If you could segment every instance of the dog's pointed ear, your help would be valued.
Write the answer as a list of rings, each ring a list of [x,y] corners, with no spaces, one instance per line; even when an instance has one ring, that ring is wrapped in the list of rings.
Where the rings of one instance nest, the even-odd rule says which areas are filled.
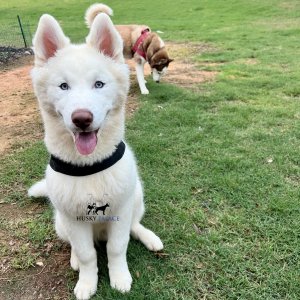
[[[121,36],[115,28],[111,20],[108,15],[104,13],[101,13],[97,15],[92,24],[89,34],[86,39],[87,44],[95,48],[101,52],[119,62],[124,62],[123,51],[123,42]]]
[[[174,61],[174,59],[168,59],[168,63],[170,63]]]
[[[33,44],[35,56],[35,64],[41,65],[45,63],[49,58],[53,57],[58,50],[63,48],[70,43],[69,39],[65,36],[60,26],[56,20],[51,16],[47,14],[43,14],[40,19],[37,30],[33,40]]]

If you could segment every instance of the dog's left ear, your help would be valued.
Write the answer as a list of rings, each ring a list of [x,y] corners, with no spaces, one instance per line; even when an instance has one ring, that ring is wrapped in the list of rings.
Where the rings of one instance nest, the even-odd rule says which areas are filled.
[[[97,15],[92,24],[89,34],[86,39],[87,44],[97,49],[101,52],[119,62],[124,62],[123,51],[123,43],[122,39],[120,35],[115,28],[111,20],[108,15],[104,13],[99,13],[101,14]]]
[[[43,14],[39,21],[38,27],[33,40],[33,44],[35,56],[35,65],[42,65],[47,62],[49,58],[55,56],[57,51],[67,46],[70,42],[68,38],[64,34],[58,22],[51,15]]]
[[[174,59],[168,59],[168,63],[170,63],[174,61]]]

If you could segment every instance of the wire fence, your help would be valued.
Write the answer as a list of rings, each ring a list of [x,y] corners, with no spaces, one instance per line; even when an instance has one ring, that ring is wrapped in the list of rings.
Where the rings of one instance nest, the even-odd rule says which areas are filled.
[[[0,65],[5,64],[21,56],[28,54],[34,54],[31,48],[32,44],[32,27],[28,21],[21,18],[21,16],[15,16],[17,17],[7,20],[6,20],[5,24],[1,24],[0,37]]]

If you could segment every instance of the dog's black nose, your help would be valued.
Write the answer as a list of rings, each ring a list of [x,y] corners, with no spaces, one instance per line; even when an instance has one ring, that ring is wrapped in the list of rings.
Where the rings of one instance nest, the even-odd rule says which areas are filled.
[[[159,83],[161,81],[157,80],[156,83]]]
[[[93,114],[89,111],[84,109],[81,109],[74,111],[71,116],[72,121],[76,127],[80,128],[80,129],[84,130],[90,126],[90,125],[93,121]]]

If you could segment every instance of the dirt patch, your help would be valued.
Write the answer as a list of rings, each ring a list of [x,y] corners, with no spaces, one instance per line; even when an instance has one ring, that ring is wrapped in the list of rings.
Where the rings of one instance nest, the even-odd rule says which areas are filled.
[[[167,42],[166,47],[168,51],[170,57],[175,60],[169,65],[167,76],[163,77],[162,82],[174,84],[181,87],[190,89],[197,90],[198,85],[204,82],[214,80],[215,76],[217,75],[217,71],[207,71],[201,70],[192,58],[196,55],[206,52],[215,50],[212,48],[205,44],[185,44],[181,43]],[[136,79],[133,60],[130,60],[126,62],[129,64],[131,71],[132,82],[136,81]],[[147,63],[145,66],[145,76],[151,75],[151,68]]]
[[[26,226],[36,215],[41,214],[45,207],[39,203],[27,204],[25,208],[15,204],[3,203],[0,206],[1,225],[0,232],[0,299],[6,300],[17,299],[24,300],[47,299],[69,299],[69,291],[67,285],[67,274],[66,272],[69,268],[69,263],[70,251],[69,246],[59,240],[52,237],[41,246],[34,245],[29,239],[30,232]],[[30,262],[30,267],[25,264]]]
[[[8,68],[0,72],[0,92],[1,96],[0,101],[0,153],[3,153],[14,145],[26,141],[35,140],[42,137],[42,125],[40,116],[38,112],[37,102],[33,93],[30,75],[31,65],[25,65],[12,69]]]
[[[1,288],[0,297],[3,300],[10,300],[14,299],[25,300],[47,299],[52,300],[65,300],[70,299],[70,294],[67,289],[65,269],[69,268],[69,263],[65,256],[55,257],[46,260],[44,266],[32,268],[28,270],[24,270],[16,271],[12,274],[7,274],[5,278],[0,278],[0,284]]]
[[[165,78],[165,81],[182,87],[191,89],[195,90],[201,83],[214,80],[217,73],[216,71],[210,71],[200,70],[198,63],[197,65],[193,59],[194,55],[199,55],[206,52],[210,52],[215,49],[205,44],[192,44],[172,43],[168,42],[166,46],[170,55],[174,60],[169,66],[168,73]]]

